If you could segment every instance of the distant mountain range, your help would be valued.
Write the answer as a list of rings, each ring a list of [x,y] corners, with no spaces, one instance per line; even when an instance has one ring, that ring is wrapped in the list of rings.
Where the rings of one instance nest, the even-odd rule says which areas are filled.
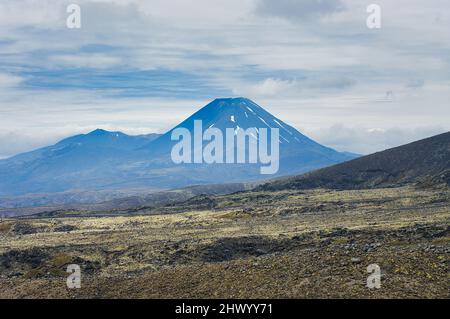
[[[88,134],[69,137],[54,145],[19,155],[0,161],[0,196],[7,197],[31,194],[47,194],[63,192],[135,190],[140,189],[144,191],[185,187],[191,185],[246,182],[259,180],[274,176],[260,175],[259,164],[215,164],[175,165],[171,160],[170,151],[176,142],[171,140],[172,130],[162,135],[154,134],[135,136],[129,136],[120,132],[110,132],[102,130],[96,130]],[[321,145],[269,113],[257,104],[246,98],[232,98],[228,99],[216,99],[178,125],[174,129],[182,127],[192,132],[195,120],[201,120],[204,128],[214,127],[223,130],[230,127],[236,130],[251,128],[278,128],[280,133],[280,169],[277,175],[298,174],[353,159],[358,156],[350,153],[342,153]]]
[[[450,131],[436,136],[391,149],[376,153],[333,166],[321,169],[299,176],[283,178],[261,185],[258,189],[269,190],[322,188],[335,189],[362,189],[399,186],[411,183],[421,186],[434,186],[445,185],[450,186]]]

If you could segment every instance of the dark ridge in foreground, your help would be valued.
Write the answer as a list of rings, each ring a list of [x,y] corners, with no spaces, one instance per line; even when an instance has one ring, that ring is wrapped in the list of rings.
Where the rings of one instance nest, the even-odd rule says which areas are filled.
[[[329,167],[317,170],[303,175],[279,179],[265,184],[257,189],[262,190],[304,189],[317,188],[344,189],[357,189],[399,186],[409,183],[418,183],[422,185],[432,185],[445,184],[450,187],[450,131],[436,136],[391,149],[376,153]]]

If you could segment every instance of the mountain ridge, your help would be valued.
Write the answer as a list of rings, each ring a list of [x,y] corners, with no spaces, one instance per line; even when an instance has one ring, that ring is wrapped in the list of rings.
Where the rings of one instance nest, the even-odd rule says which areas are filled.
[[[266,190],[297,189],[323,188],[340,189],[357,189],[399,186],[414,182],[420,185],[430,185],[445,184],[450,186],[450,132],[441,134],[383,151],[357,158],[347,162],[324,168],[301,175],[282,178],[275,180],[260,186],[259,189]]]

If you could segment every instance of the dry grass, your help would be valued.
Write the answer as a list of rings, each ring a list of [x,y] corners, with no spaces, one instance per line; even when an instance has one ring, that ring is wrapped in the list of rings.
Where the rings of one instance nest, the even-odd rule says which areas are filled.
[[[201,211],[172,207],[177,214],[158,214],[148,211],[139,216],[42,219],[32,219],[19,222],[29,224],[36,232],[24,235],[17,234],[10,230],[20,221],[10,220],[0,222],[0,297],[259,297],[448,297],[448,256],[450,245],[448,232],[428,238],[428,234],[435,234],[450,224],[449,190],[437,192],[404,188],[356,191],[331,191],[327,190],[266,192],[217,196],[215,209]],[[377,262],[386,267],[385,289],[376,293],[364,287],[365,267],[371,262]],[[84,288],[79,291],[70,291],[65,288],[65,265],[74,261],[81,263],[86,270]],[[30,266],[28,259],[36,255],[41,258],[39,266]],[[23,254],[18,257],[12,254],[9,268],[4,265],[5,257],[16,251]],[[377,247],[367,252],[365,246],[380,242]],[[71,231],[58,231],[63,226],[70,226]],[[361,260],[356,264],[350,263],[352,256]],[[107,290],[114,283],[115,289]]]

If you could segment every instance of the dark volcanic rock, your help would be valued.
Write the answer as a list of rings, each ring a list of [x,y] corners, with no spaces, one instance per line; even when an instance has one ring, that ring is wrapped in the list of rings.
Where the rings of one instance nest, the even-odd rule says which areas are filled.
[[[24,235],[38,233],[39,231],[39,229],[35,228],[31,225],[27,223],[16,223],[13,227],[12,229],[15,234],[20,235]]]
[[[0,267],[8,269],[17,264],[22,264],[27,265],[33,268],[36,268],[42,265],[48,257],[48,254],[41,249],[33,248],[29,250],[12,250],[7,252],[0,255]]]

